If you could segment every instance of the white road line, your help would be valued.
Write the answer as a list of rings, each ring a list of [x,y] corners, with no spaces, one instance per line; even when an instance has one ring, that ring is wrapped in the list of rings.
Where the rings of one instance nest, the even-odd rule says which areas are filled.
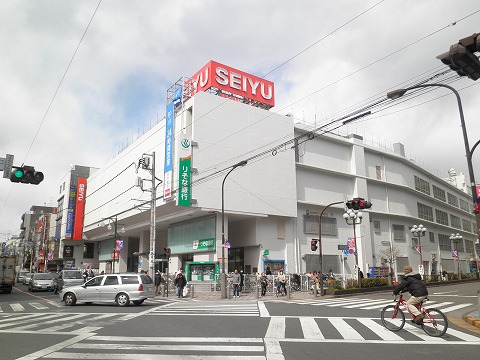
[[[344,319],[340,318],[330,318],[329,320],[330,322],[337,330],[345,340],[354,340],[363,339],[363,337],[355,330],[349,325],[346,323]]]
[[[421,327],[412,325],[407,322],[406,322],[404,326],[404,329],[409,331],[411,333],[425,341],[437,342],[442,343],[448,341],[444,339],[439,337],[432,337],[426,334],[425,333]]]
[[[266,359],[269,360],[284,360],[283,352],[279,342],[278,340],[270,339],[265,339],[264,344],[265,342]]]
[[[303,318],[299,318],[304,337],[304,338],[309,339],[324,339],[324,337],[314,318],[308,317],[301,317]]]
[[[93,360],[143,360],[147,358],[146,354],[127,354],[85,353],[56,352],[43,357],[50,359],[70,359],[75,358]],[[227,355],[214,355],[210,356],[198,355],[174,355],[152,354],[148,354],[148,360],[200,360],[238,360],[240,356],[236,355],[229,356]],[[248,360],[265,360],[265,356],[248,356]],[[282,358],[274,358],[277,360],[283,360],[283,356]],[[266,359],[273,359],[269,357]]]
[[[25,309],[21,304],[17,303],[13,303],[9,305],[11,306],[9,307],[11,307],[13,311],[24,311]]]
[[[403,341],[403,338],[394,333],[395,332],[390,331],[381,325],[380,325],[372,319],[365,319],[361,318],[357,320],[364,325],[372,331],[377,335],[383,340],[392,341]]]
[[[258,304],[258,306],[260,317],[270,317],[270,315],[268,309],[266,307],[264,302],[263,301],[259,301]]]
[[[202,344],[196,345],[188,344],[188,348],[183,344],[174,345],[170,344],[125,344],[116,342],[114,343],[102,343],[100,348],[110,350],[134,350],[138,351],[142,350],[149,351],[163,351],[167,350],[174,351],[179,351],[183,350],[203,352],[219,351],[226,352],[263,352],[264,348],[263,343],[261,346],[249,345],[239,345],[211,344]],[[86,343],[82,343],[72,344],[68,349],[98,349],[99,345],[96,343]]]
[[[77,329],[71,332],[72,333],[92,333],[100,329],[102,329],[102,327],[92,327],[86,326],[88,327],[82,327],[84,328]]]
[[[31,306],[37,309],[49,309],[49,307],[44,305],[40,303],[35,302],[33,303],[29,303]]]
[[[382,304],[385,305],[393,301],[389,300],[376,300],[374,301],[370,301],[358,304],[344,306],[344,308],[359,308],[367,304],[370,306]]]
[[[340,303],[330,304],[325,305],[325,306],[332,307],[343,307],[353,304],[368,304],[368,300],[359,299],[359,300],[344,302]]]
[[[441,312],[445,313],[460,309],[466,307],[473,305],[474,304],[460,304],[458,305],[452,306],[447,308],[443,308],[439,309]]]
[[[285,318],[283,317],[271,317],[270,320],[269,325],[267,331],[265,335],[265,338],[279,339],[284,339],[285,337]]]
[[[454,336],[465,341],[470,341],[479,342],[480,340],[480,338],[477,337],[466,333],[464,333],[454,329],[448,328],[447,330],[447,334]]]

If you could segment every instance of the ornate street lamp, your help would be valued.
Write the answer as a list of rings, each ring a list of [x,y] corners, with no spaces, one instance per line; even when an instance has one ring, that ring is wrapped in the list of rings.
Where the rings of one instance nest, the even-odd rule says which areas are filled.
[[[357,241],[356,236],[356,225],[361,224],[362,222],[363,214],[359,210],[349,209],[343,216],[347,224],[353,226],[354,242],[354,251],[356,271],[357,285],[358,288],[361,288],[361,284],[360,271],[358,259]]]
[[[455,251],[454,255],[457,259],[457,274],[459,280],[460,278],[460,266],[459,259],[458,246],[457,244],[463,240],[463,237],[458,233],[454,234],[450,234],[452,235],[448,238],[453,242]]]
[[[420,275],[424,275],[423,259],[422,252],[421,241],[421,237],[425,236],[427,229],[421,224],[419,225],[413,225],[413,226],[410,231],[411,231],[412,235],[413,236],[418,238],[418,251],[420,255],[420,260],[419,271]]]

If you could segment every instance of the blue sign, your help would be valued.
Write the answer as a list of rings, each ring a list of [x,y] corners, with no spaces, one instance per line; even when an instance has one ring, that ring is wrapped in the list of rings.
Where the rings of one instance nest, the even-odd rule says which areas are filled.
[[[74,213],[72,210],[68,210],[67,216],[66,227],[65,239],[71,239],[72,237],[73,231]]]
[[[174,106],[176,107],[182,104],[182,87],[180,87],[175,90],[173,101]]]

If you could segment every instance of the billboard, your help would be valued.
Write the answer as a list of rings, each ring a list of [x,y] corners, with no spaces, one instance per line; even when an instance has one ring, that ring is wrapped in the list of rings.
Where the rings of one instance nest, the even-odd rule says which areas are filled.
[[[179,140],[178,153],[178,159],[179,163],[178,170],[178,187],[177,206],[184,206],[188,207],[191,206],[191,158],[192,160],[191,142],[190,138],[184,134],[180,134]]]
[[[78,178],[77,187],[76,201],[74,221],[73,240],[82,240],[83,227],[84,217],[85,204],[86,188],[86,178]]]
[[[173,152],[174,118],[174,105],[172,101],[171,103],[167,105],[166,116],[166,122],[165,145],[165,151],[164,174],[164,193],[163,195],[164,199],[169,199],[172,195],[172,186],[173,156]]]
[[[256,76],[241,71],[214,61],[210,61],[192,77],[193,85],[193,89],[189,95],[193,96],[196,93],[200,91],[207,91],[208,89],[215,88],[225,92],[231,94],[263,104],[270,108],[275,105],[274,96],[274,83]]]

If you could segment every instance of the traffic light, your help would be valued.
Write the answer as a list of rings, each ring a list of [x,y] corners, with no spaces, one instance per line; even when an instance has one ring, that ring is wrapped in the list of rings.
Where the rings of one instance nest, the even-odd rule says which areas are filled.
[[[367,209],[371,208],[372,205],[373,204],[368,201],[367,201],[362,198],[354,198],[354,199],[347,201],[346,204],[347,208],[350,209],[356,210]]]
[[[167,247],[168,248],[164,248],[165,254],[168,256],[170,256],[171,252],[171,249]]]
[[[311,249],[312,251],[316,251],[318,247],[317,244],[318,240],[311,240]]]
[[[34,167],[30,166],[22,166],[20,167],[12,166],[12,170],[10,176],[10,182],[20,183],[31,184],[37,185],[44,180],[44,176],[42,172],[35,171]]]
[[[452,45],[449,51],[437,56],[437,59],[441,60],[445,64],[449,66],[452,70],[456,71],[459,76],[466,76],[475,81],[480,78],[480,60],[474,53],[480,50],[480,37],[477,33],[460,40],[459,43]]]

